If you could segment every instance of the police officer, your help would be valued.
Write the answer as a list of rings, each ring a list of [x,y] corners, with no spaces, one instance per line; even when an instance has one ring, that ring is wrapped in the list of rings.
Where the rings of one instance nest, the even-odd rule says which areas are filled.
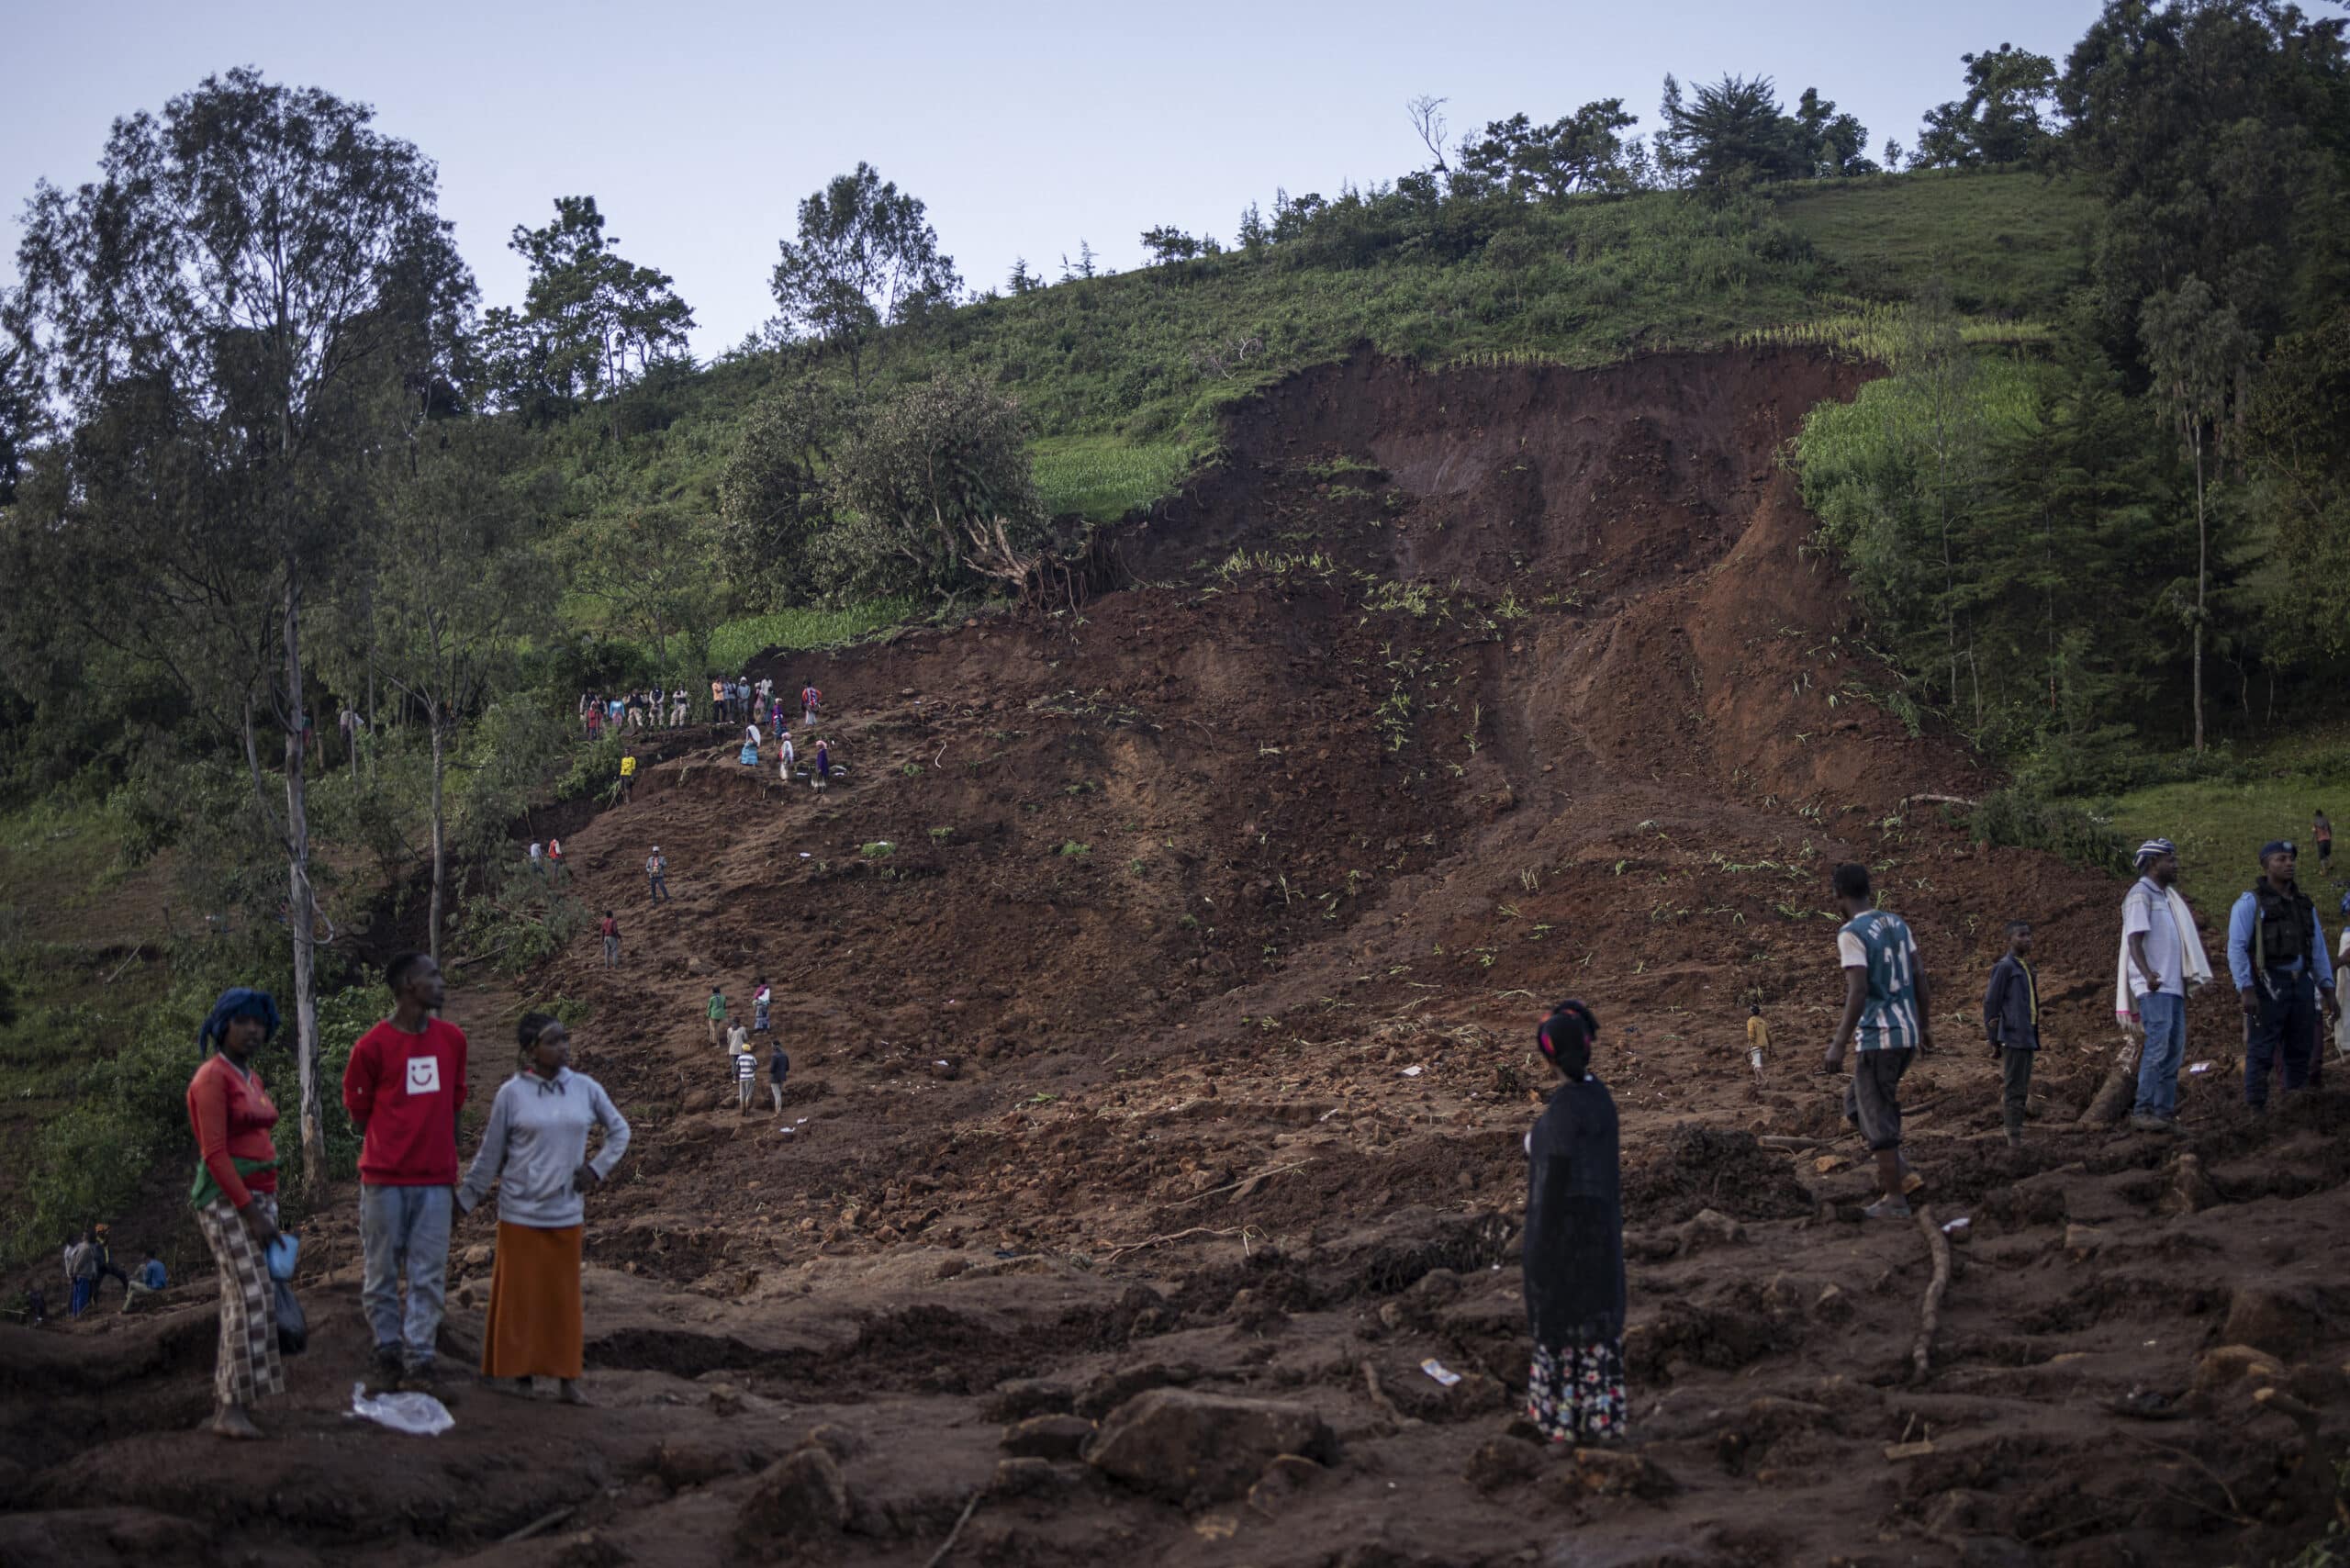
[[[2245,1103],[2257,1112],[2266,1110],[2271,1070],[2280,1071],[2287,1092],[2309,1087],[2316,1063],[2321,1007],[2328,1028],[2339,1015],[2334,980],[2319,916],[2312,901],[2298,888],[2296,846],[2282,839],[2266,844],[2260,853],[2262,878],[2235,902],[2229,919],[2229,964],[2247,1023],[2245,1063]]]

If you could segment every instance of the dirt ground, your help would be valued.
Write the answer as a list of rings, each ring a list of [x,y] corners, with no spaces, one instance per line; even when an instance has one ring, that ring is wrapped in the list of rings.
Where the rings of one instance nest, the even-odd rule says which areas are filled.
[[[1904,731],[1776,454],[1807,408],[1857,385],[1852,368],[1789,353],[1653,357],[1608,370],[1427,373],[1366,358],[1293,379],[1237,418],[1228,459],[1126,541],[1135,586],[1041,622],[999,617],[752,670],[822,689],[844,779],[826,790],[742,767],[714,734],[650,767],[632,799],[565,836],[579,893],[622,922],[624,961],[605,970],[589,936],[524,987],[587,1005],[578,1065],[613,1091],[638,1139],[588,1217],[587,1411],[467,1391],[442,1439],[405,1439],[343,1416],[366,1355],[348,1220],[318,1226],[305,1265],[315,1336],[257,1448],[201,1437],[215,1321],[203,1282],[151,1315],[0,1335],[0,1562],[679,1564],[780,1558],[839,1563],[1336,1565],[2262,1562],[2297,1551],[2333,1518],[2350,1389],[2344,1091],[2299,1094],[2265,1121],[2242,1110],[2240,1028],[2224,996],[2195,1002],[2179,1137],[2078,1124],[2121,1040],[2109,1012],[2121,886],[2031,853],[1975,848],[1919,795],[1974,796],[1987,780],[1955,744]],[[1533,1024],[1565,995],[1590,1002],[1625,1132],[1633,1446],[1620,1454],[1541,1448],[1516,1418],[1528,1359],[1516,1251],[1525,1134],[1542,1103]],[[1948,1289],[1919,1370],[1930,1228],[1862,1221],[1868,1178],[1818,1061],[1841,1001],[1826,873],[1861,857],[1923,942],[1941,1047],[1904,1085],[1933,1226],[1952,1225]],[[2048,1025],[2026,1148],[2008,1149],[1976,1006],[2005,920],[2033,919]],[[744,1016],[763,977],[794,1067],[783,1110],[740,1112],[700,1011],[712,982]],[[476,1353],[493,1230],[476,1218],[454,1247],[448,1353]],[[483,1093],[508,1070],[513,996],[461,994]],[[1750,1004],[1776,1041],[1762,1084],[1743,1058]],[[657,842],[675,899],[649,906],[641,864]],[[1191,1450],[1137,1411],[1206,1422]]]

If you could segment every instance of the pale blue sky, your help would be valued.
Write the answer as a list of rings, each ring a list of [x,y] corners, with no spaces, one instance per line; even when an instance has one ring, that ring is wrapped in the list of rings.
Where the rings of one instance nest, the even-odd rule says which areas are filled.
[[[1447,96],[1454,133],[1519,110],[1549,119],[1596,96],[1620,95],[1651,131],[1663,73],[1706,81],[1727,72],[1774,75],[1788,102],[1812,84],[1868,124],[1873,153],[1889,134],[1909,145],[1926,106],[1959,94],[1962,53],[2009,41],[2061,58],[2100,8],[2095,0],[1986,0],[1963,7],[1908,0],[1682,0],[1676,4],[1510,4],[1496,0],[1053,5],[1017,4],[760,5],[706,0],[380,6],[126,0],[81,6],[0,0],[13,68],[0,104],[0,275],[11,279],[22,204],[38,177],[70,185],[89,177],[112,117],[161,104],[210,73],[241,63],[375,105],[380,128],[415,141],[440,164],[443,208],[490,304],[520,300],[524,272],[503,241],[517,221],[543,222],[556,195],[595,195],[631,260],[668,270],[700,320],[694,348],[705,358],[731,345],[772,312],[766,280],[800,198],[862,158],[926,202],[943,242],[974,286],[999,286],[1016,254],[1052,275],[1085,237],[1112,266],[1137,264],[1139,231],[1161,221],[1228,238],[1247,201],[1392,177],[1423,162],[1402,106],[1421,92]]]

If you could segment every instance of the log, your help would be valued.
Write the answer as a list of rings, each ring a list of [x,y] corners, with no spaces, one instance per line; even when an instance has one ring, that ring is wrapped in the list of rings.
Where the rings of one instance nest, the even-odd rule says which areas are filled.
[[[1920,1327],[1912,1350],[1913,1381],[1923,1381],[1929,1372],[1931,1340],[1938,1327],[1941,1305],[1950,1279],[1952,1264],[1949,1241],[1935,1221],[1930,1205],[1921,1204],[1916,1209],[1917,1221],[1927,1240],[1933,1261],[1932,1274],[1920,1306]]]
[[[2126,1034],[2103,1082],[2076,1123],[2082,1127],[2109,1126],[2120,1122],[2134,1103],[2140,1037]]]

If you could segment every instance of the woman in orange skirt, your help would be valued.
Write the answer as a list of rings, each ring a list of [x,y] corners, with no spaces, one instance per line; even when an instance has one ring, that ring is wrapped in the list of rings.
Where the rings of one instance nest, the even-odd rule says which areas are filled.
[[[483,1346],[482,1373],[494,1383],[512,1379],[517,1393],[529,1394],[534,1376],[556,1378],[565,1403],[586,1404],[577,1385],[582,1372],[584,1327],[581,1270],[585,1193],[601,1183],[623,1155],[631,1136],[629,1126],[597,1081],[570,1070],[567,1030],[551,1015],[532,1013],[521,1019],[517,1034],[524,1066],[498,1090],[482,1144],[457,1194],[459,1207],[468,1213],[486,1198],[492,1184],[498,1188],[498,1223],[493,1275]],[[602,1128],[602,1148],[591,1161],[588,1157],[589,1132]]]

